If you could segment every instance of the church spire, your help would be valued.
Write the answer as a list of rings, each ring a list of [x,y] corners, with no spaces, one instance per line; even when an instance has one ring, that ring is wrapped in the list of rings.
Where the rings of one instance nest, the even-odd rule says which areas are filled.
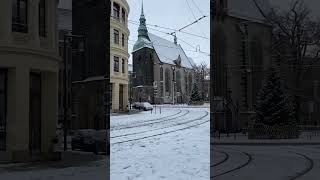
[[[145,37],[149,39],[148,37],[148,33],[146,25],[146,20],[144,15],[143,2],[142,0],[141,13],[140,17],[139,21],[140,19],[140,24],[138,30],[138,37]]]

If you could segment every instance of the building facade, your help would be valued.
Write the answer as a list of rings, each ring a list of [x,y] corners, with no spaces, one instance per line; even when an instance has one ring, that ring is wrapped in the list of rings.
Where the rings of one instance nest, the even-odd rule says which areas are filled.
[[[50,158],[54,158],[53,148],[54,146],[53,141],[56,135],[56,128],[58,117],[58,78],[59,64],[61,60],[58,54],[58,38],[56,22],[57,5],[58,1],[40,0],[9,0],[0,2],[0,105],[0,162],[20,162]]]
[[[112,88],[112,111],[115,112],[124,111],[128,110],[128,92],[129,87],[128,82],[129,81],[128,76],[128,61],[129,57],[128,48],[129,31],[128,26],[128,15],[130,10],[128,4],[126,0],[111,0],[111,8],[110,31],[110,49],[111,47],[110,56],[110,70],[111,78],[110,80]]]
[[[272,28],[264,20],[258,9],[252,1],[247,0],[243,1],[225,0],[213,1],[211,16],[212,20],[211,29],[211,35],[212,39],[211,44],[212,51],[211,62],[212,91],[211,96],[211,121],[215,130],[238,130],[241,128],[246,128],[250,122],[250,118],[254,111],[254,105],[256,101],[256,97],[258,92],[262,86],[266,71],[271,64],[271,48]],[[269,5],[259,0],[258,3],[262,3],[262,8],[267,8]]]
[[[154,103],[185,103],[189,102],[190,96],[192,91],[194,80],[194,72],[193,68],[195,64],[192,59],[188,57],[182,48],[177,42],[177,39],[174,35],[174,41],[172,42],[148,32],[146,25],[146,19],[142,8],[140,19],[140,25],[138,31],[139,32],[138,39],[133,48],[133,74],[134,74],[132,91],[131,91],[133,101],[144,101]]]
[[[104,98],[107,91],[108,77],[109,72],[107,68],[109,63],[107,58],[109,53],[107,50],[108,44],[109,24],[107,20],[109,5],[108,0],[85,0],[81,1],[77,0],[72,0],[72,35],[73,35],[70,52],[71,60],[68,64],[71,66],[71,97],[68,98],[71,105],[69,105],[71,114],[69,118],[70,122],[69,127],[74,130],[81,129],[105,129],[107,126],[107,113],[104,107]]]

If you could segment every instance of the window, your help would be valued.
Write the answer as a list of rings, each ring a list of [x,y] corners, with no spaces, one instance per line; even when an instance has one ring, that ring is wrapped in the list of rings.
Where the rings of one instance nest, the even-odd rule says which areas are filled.
[[[165,90],[166,92],[170,92],[170,82],[171,84],[170,79],[170,71],[171,70],[167,69],[165,71]]]
[[[119,31],[115,29],[114,30],[114,42],[115,44],[119,44]]]
[[[119,72],[119,57],[114,56],[114,72]]]
[[[163,81],[163,67],[160,67],[160,81]]]
[[[0,69],[0,151],[5,151],[6,149],[6,73],[5,71]]]
[[[120,17],[120,6],[116,3],[114,1],[113,6],[113,16],[115,19],[119,19]]]
[[[126,13],[123,7],[122,10],[122,22],[125,23],[126,21]]]
[[[181,76],[180,71],[177,71],[176,74],[176,81],[177,81],[176,85],[177,87],[176,92],[181,92]]]
[[[27,18],[28,20],[28,1],[26,0],[12,0],[12,31],[14,32],[18,32],[27,33],[28,31]]]
[[[46,7],[45,0],[40,0],[39,5],[39,34],[41,37],[45,37],[46,35],[46,10],[45,5]]]
[[[125,59],[122,59],[122,73],[125,73]]]
[[[122,45],[124,48],[125,44],[125,36],[126,35],[122,34]]]

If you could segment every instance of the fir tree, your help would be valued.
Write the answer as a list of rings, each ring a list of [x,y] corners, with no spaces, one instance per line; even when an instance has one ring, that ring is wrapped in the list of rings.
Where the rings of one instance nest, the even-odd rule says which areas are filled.
[[[201,97],[199,93],[198,87],[196,83],[194,83],[194,87],[193,87],[190,99],[190,103],[202,102],[201,101]]]
[[[264,85],[258,94],[255,109],[256,114],[254,119],[255,123],[261,124],[269,126],[280,125],[280,126],[287,125],[291,125],[296,126],[296,121],[295,121],[293,104],[290,97],[287,92],[285,87],[277,70],[273,66],[268,73],[266,81]]]

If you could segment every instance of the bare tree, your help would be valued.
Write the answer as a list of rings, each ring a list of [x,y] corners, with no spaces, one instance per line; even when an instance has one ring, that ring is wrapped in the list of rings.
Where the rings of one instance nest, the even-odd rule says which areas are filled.
[[[319,61],[320,49],[320,21],[312,17],[310,9],[306,5],[303,0],[292,0],[290,5],[287,10],[280,10],[273,8],[271,8],[270,12],[264,12],[257,1],[253,0],[256,6],[265,19],[267,23],[271,25],[273,29],[273,41],[272,52],[274,56],[278,63],[283,63],[292,68],[294,73],[294,79],[295,79],[293,90],[295,97],[296,117],[299,122],[300,97],[298,93],[300,89],[300,82],[303,76],[303,73],[306,69],[303,68],[306,63],[305,61],[309,59],[313,59],[313,63]],[[309,64],[309,66],[313,64]]]
[[[203,61],[202,63],[201,61],[201,64],[194,67],[195,75],[195,79],[197,84],[200,91],[202,100],[206,99],[205,98],[205,89],[206,91],[205,84],[206,78],[209,74],[210,76],[210,71],[209,71],[207,63]]]

